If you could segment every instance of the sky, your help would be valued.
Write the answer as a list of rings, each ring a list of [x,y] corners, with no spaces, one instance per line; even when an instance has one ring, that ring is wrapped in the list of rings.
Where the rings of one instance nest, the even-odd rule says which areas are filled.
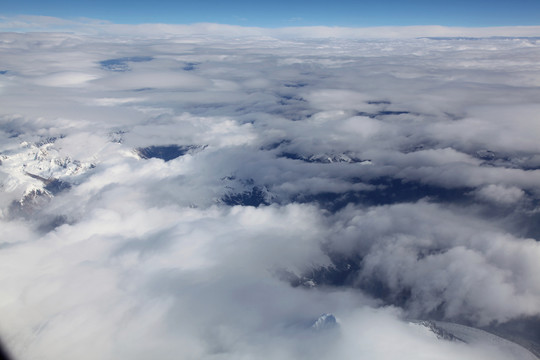
[[[346,0],[331,1],[315,0],[279,0],[268,2],[257,2],[241,0],[225,1],[212,0],[192,1],[173,1],[169,0],[147,1],[132,1],[127,6],[125,2],[99,0],[90,2],[55,0],[48,1],[22,0],[4,2],[0,11],[5,15],[42,15],[73,19],[82,17],[106,20],[111,22],[128,24],[141,23],[159,23],[186,24],[206,22],[247,26],[273,27],[296,26],[312,26],[316,25],[358,27],[379,26],[431,25],[481,27],[492,26],[538,25],[540,21],[540,3],[535,0],[519,0],[511,2],[499,0],[490,1],[484,0],[472,1],[412,0],[408,1],[390,0],[384,1],[366,0],[362,1]]]

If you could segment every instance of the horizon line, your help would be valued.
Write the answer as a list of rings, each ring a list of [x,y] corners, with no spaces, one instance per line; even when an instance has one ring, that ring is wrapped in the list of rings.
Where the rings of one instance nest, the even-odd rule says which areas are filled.
[[[146,36],[150,37],[161,35],[209,35],[251,37],[255,36],[317,38],[420,38],[424,37],[467,38],[535,38],[540,37],[540,25],[526,25],[480,26],[476,27],[464,26],[452,26],[432,24],[416,25],[341,26],[337,25],[316,25],[269,27],[265,26],[250,26],[234,24],[207,22],[181,23],[147,22],[133,24],[129,23],[118,23],[99,19],[82,17],[68,18],[40,15],[16,15],[12,16],[0,14],[0,33],[25,33],[38,32],[61,33],[73,33],[79,35],[123,35]]]

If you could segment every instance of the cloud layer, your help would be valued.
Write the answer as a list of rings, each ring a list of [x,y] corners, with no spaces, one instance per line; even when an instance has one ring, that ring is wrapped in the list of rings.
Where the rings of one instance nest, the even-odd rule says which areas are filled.
[[[328,359],[337,357],[455,359],[508,359],[508,348],[486,340],[446,341],[413,319],[435,319],[488,329],[524,319],[536,325],[540,311],[538,199],[540,178],[538,38],[525,38],[361,40],[346,37],[310,39],[244,29],[249,36],[192,35],[200,30],[199,24],[183,34],[123,37],[122,30],[104,35],[56,33],[0,33],[0,91],[0,220],[4,235],[0,244],[0,334],[16,358],[189,359]],[[540,341],[534,337],[525,339],[532,350]],[[327,319],[337,319],[336,326],[320,326]]]

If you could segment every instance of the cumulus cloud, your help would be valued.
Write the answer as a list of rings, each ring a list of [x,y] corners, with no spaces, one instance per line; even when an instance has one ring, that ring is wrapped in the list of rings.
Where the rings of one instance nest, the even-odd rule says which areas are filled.
[[[441,312],[441,317],[487,325],[491,321],[506,321],[510,318],[536,314],[539,306],[538,297],[530,295],[538,292],[537,270],[538,244],[534,239],[519,239],[500,231],[491,224],[430,203],[420,202],[413,204],[403,204],[379,207],[366,210],[345,209],[338,217],[341,221],[334,231],[335,240],[330,240],[328,245],[333,252],[346,258],[361,259],[361,266],[358,271],[351,274],[353,285],[368,289],[378,282],[385,288],[377,290],[393,301],[398,301],[418,317],[427,314]],[[519,264],[512,259],[520,259]]]
[[[511,204],[515,203],[521,199],[525,196],[525,192],[519,188],[513,187],[508,188],[496,185],[491,184],[491,185],[486,186],[479,189],[476,194],[479,198],[488,201],[501,204]]]
[[[537,135],[538,40],[534,38],[424,38],[436,36],[531,35],[537,28],[485,29],[410,28],[402,29],[256,29],[207,24],[184,26],[64,22],[48,18],[4,18],[3,29],[69,26],[75,33],[0,33],[0,187],[0,220],[4,235],[0,241],[0,334],[16,358],[189,359],[324,359],[357,356],[380,360],[397,358],[534,359],[524,348],[478,329],[498,332],[537,352],[540,339],[504,324],[537,324],[540,315],[538,202],[540,174]]]

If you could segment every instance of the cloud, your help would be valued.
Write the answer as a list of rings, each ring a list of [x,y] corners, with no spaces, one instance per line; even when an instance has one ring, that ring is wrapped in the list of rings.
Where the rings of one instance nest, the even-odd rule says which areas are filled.
[[[36,83],[40,85],[55,87],[61,87],[82,86],[87,82],[96,78],[90,74],[67,72],[52,74],[48,76],[40,78]]]
[[[134,73],[129,73],[112,76],[97,82],[96,83],[109,89],[111,88],[117,90],[133,90],[149,88],[150,89],[170,89],[168,88],[183,90],[201,89],[210,86],[210,82],[199,77],[188,74],[169,72],[138,72]]]
[[[4,18],[3,28],[55,29],[66,25],[76,33],[0,33],[3,56],[0,65],[0,222],[5,235],[0,241],[0,334],[16,358],[189,359],[323,359],[358,356],[372,359],[423,358],[504,359],[514,347],[484,332],[520,322],[537,324],[540,309],[538,223],[539,175],[536,82],[538,78],[536,38],[429,39],[416,36],[533,36],[537,28],[453,29],[437,27],[367,29],[317,28],[260,29],[208,24],[185,26],[155,25],[120,25],[90,21],[66,22],[48,18]],[[504,335],[533,349],[540,339],[508,331]],[[318,330],[314,326],[324,313],[338,325]],[[417,320],[446,321],[438,331]],[[520,347],[518,359],[531,355]]]
[[[539,255],[537,241],[530,239],[518,239],[493,228],[491,224],[441,208],[437,205],[420,202],[415,204],[404,204],[372,208],[366,211],[347,209],[339,216],[333,239],[328,241],[327,246],[330,251],[350,259],[361,259],[362,264],[358,272],[352,274],[354,285],[372,292],[377,289],[370,289],[374,281],[379,281],[388,289],[391,302],[399,300],[391,297],[400,293],[402,304],[418,316],[441,311],[444,318],[476,322],[487,326],[493,320],[504,322],[511,318],[536,314],[539,299],[530,294],[538,292],[535,271],[536,263],[534,259]]]
[[[370,38],[374,39],[387,38],[393,39],[404,38],[413,38],[425,36],[436,37],[488,37],[492,36],[513,37],[534,37],[538,35],[538,26],[530,26],[487,27],[481,28],[449,27],[435,25],[415,26],[385,26],[366,28],[316,26],[289,27],[273,29],[232,25],[207,23],[200,23],[188,25],[156,24],[138,24],[134,25],[122,24],[114,24],[104,20],[83,18],[70,20],[46,16],[25,15],[1,16],[0,29],[28,32],[32,31],[75,32],[87,35],[100,35],[110,33],[121,35],[141,36],[145,37],[159,36],[184,35],[199,36],[208,34],[222,36],[272,36],[290,38],[300,37],[307,38]],[[297,22],[303,20],[300,18],[291,18],[290,22]]]
[[[507,188],[500,186],[491,184],[478,190],[476,194],[479,198],[488,201],[501,204],[511,204],[515,203],[524,197],[525,195],[524,191],[518,188],[514,187]]]

